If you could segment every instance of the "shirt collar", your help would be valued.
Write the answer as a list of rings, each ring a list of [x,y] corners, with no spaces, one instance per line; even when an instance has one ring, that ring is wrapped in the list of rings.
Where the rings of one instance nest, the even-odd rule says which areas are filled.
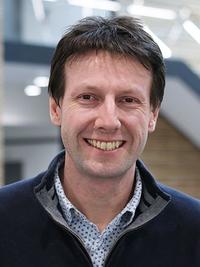
[[[125,207],[120,213],[119,215],[120,219],[120,221],[123,225],[123,227],[125,227],[129,225],[132,222],[135,215],[136,210],[140,202],[142,191],[142,182],[140,174],[138,169],[136,166],[135,177],[135,183],[134,190],[132,194],[132,196],[130,200]]]
[[[142,190],[142,183],[139,171],[137,167],[136,166],[135,181],[135,185],[134,190],[132,196],[130,200],[124,208],[114,219],[115,224],[121,224],[125,227],[131,223],[134,217],[136,209],[140,201]],[[54,182],[55,188],[58,198],[63,214],[66,220],[69,224],[73,221],[73,216],[77,215],[77,214],[82,217],[85,217],[69,200],[65,194],[62,186],[60,177],[59,172],[60,169],[63,168],[64,162],[64,158],[61,158],[58,162],[56,168],[55,167]]]
[[[59,170],[64,167],[64,158],[61,158],[58,162],[56,168],[55,167],[54,182],[55,188],[58,198],[59,203],[61,207],[63,214],[65,218],[68,223],[71,223],[73,216],[73,210],[75,210],[75,208],[73,205],[66,196],[63,189],[61,182],[60,176],[59,174]]]

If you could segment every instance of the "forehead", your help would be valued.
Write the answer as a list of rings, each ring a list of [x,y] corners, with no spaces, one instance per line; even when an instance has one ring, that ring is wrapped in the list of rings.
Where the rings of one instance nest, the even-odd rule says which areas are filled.
[[[129,72],[138,70],[138,74],[143,72],[145,74],[151,75],[152,77],[152,72],[141,64],[138,59],[135,58],[130,56],[124,55],[117,53],[112,53],[105,50],[90,50],[83,53],[74,54],[70,57],[68,59],[65,65],[65,70],[76,69],[78,70],[80,67],[80,65],[84,65],[88,67],[104,69],[108,68],[109,70],[113,69],[113,70],[121,67],[124,71],[125,70],[129,69],[131,71]],[[112,68],[111,67],[112,64]]]
[[[151,87],[152,81],[152,75],[151,71],[147,70],[143,65],[134,58],[117,54],[110,53],[106,51],[101,50],[99,51],[90,51],[86,53],[79,55],[75,55],[68,60],[65,66],[65,90],[77,90],[80,88],[98,88],[102,91],[114,91],[116,92],[124,90],[129,90],[133,88],[137,88],[141,90],[149,91]]]

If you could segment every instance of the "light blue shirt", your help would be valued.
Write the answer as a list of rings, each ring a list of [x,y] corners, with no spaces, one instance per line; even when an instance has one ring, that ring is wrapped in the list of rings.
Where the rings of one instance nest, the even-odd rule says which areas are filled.
[[[63,214],[68,225],[71,230],[79,236],[83,243],[91,258],[94,267],[102,267],[109,252],[113,244],[122,231],[131,223],[134,217],[136,209],[140,201],[142,190],[142,183],[140,175],[138,170],[136,168],[136,176],[135,174],[136,181],[134,190],[133,195],[131,199],[127,204],[123,210],[112,220],[102,232],[98,230],[97,226],[87,219],[87,217],[83,214],[69,201],[64,192],[59,176],[59,169],[63,162],[63,161],[58,163],[55,174],[55,187],[58,198]]]

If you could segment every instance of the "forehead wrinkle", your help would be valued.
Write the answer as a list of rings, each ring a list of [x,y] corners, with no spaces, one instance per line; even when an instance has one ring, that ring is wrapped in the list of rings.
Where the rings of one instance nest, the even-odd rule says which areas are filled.
[[[65,67],[70,67],[75,64],[77,65],[84,60],[86,63],[86,61],[90,62],[90,61],[95,63],[104,62],[107,60],[105,59],[109,57],[111,58],[115,61],[116,60],[119,62],[123,61],[127,59],[131,59],[134,61],[140,62],[139,61],[126,55],[121,54],[117,53],[113,53],[106,50],[90,50],[85,52],[72,54],[67,60],[65,64]]]
[[[123,63],[121,62],[125,61],[124,64],[132,62],[135,63],[133,62],[139,63],[139,65],[148,71],[153,75],[153,73],[152,69],[145,66],[139,61],[137,57],[126,55],[128,54],[123,54],[106,50],[100,49],[91,49],[89,50],[88,50],[76,53],[73,54],[68,57],[65,63],[65,67],[68,66],[70,67],[73,63],[76,63],[78,65],[79,62],[86,59],[92,59],[92,62],[99,62],[100,58],[104,60],[107,56],[111,57],[114,61],[117,60],[117,61]],[[94,57],[91,57],[95,55],[95,59],[94,61]]]
[[[135,82],[135,86],[127,88],[125,89],[132,89],[135,87],[140,86],[140,82],[138,79],[149,77],[151,84],[153,79],[151,71],[146,69],[141,63],[134,59],[120,54],[113,54],[106,51],[88,51],[87,53],[77,54],[74,55],[66,62],[65,67],[66,83],[68,77],[70,69],[75,72],[77,67],[77,71],[80,71],[80,62],[87,66],[87,68],[91,70],[91,74],[88,78],[91,78],[92,72],[96,67],[99,71],[103,70],[102,75],[102,82],[106,80],[109,84],[113,82],[109,79],[114,75],[118,77],[118,80],[125,81],[126,85],[126,74],[128,68],[128,72],[132,72],[132,76],[136,78],[132,80]],[[100,83],[98,87],[102,87]],[[86,80],[87,83],[87,78]]]

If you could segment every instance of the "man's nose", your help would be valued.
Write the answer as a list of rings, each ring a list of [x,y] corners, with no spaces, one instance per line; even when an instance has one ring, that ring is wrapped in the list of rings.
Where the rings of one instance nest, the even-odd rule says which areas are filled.
[[[121,127],[121,123],[119,119],[118,112],[116,104],[114,100],[108,100],[103,103],[102,103],[97,112],[97,116],[95,122],[94,128],[105,132],[113,132],[117,130]]]

